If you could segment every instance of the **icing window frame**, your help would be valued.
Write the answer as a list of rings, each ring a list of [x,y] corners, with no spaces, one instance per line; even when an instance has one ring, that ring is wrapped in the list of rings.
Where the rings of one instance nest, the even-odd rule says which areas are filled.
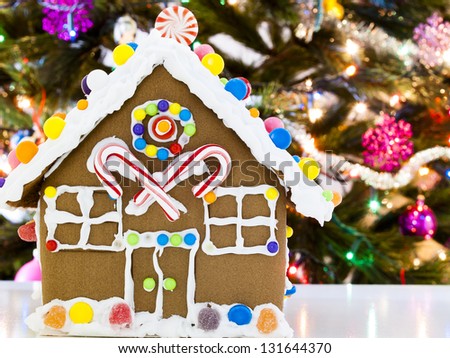
[[[90,212],[95,203],[94,198],[94,193],[101,192],[107,194],[106,190],[102,186],[96,187],[90,186],[86,187],[82,186],[73,186],[64,185],[54,188],[56,190],[53,196],[43,195],[42,197],[47,206],[44,215],[44,221],[47,227],[46,244],[52,243],[53,249],[49,250],[55,252],[67,250],[85,250],[108,251],[118,252],[125,250],[122,234],[123,229],[122,218],[122,199],[120,196],[115,202],[115,210],[107,212],[97,217],[90,217]],[[90,232],[92,225],[101,225],[107,223],[117,223],[117,232],[111,245],[95,245],[89,243]],[[57,226],[72,223],[81,224],[79,243],[73,244],[65,244],[58,241],[55,237]],[[57,209],[57,203],[58,199],[61,195],[66,193],[71,194],[76,194],[81,216],[65,211]]]
[[[277,189],[270,185],[261,185],[253,187],[219,187],[214,191],[217,198],[224,196],[232,196],[236,199],[237,205],[237,217],[232,217],[222,218],[210,216],[209,206],[215,204],[209,204],[203,198],[204,210],[205,238],[202,245],[202,251],[208,255],[212,255],[239,254],[243,255],[260,254],[268,256],[275,256],[279,251],[279,244],[277,240],[275,231],[277,228],[276,211],[276,207],[279,196]],[[243,198],[248,195],[263,195],[267,202],[270,212],[270,216],[258,216],[247,219],[243,219]],[[233,245],[219,248],[215,246],[211,239],[211,225],[220,226],[236,225],[236,239]],[[255,226],[265,226],[269,227],[270,234],[265,245],[244,246],[245,239],[242,235],[242,227],[253,227]],[[278,194],[275,198],[270,198],[266,195],[269,190]]]

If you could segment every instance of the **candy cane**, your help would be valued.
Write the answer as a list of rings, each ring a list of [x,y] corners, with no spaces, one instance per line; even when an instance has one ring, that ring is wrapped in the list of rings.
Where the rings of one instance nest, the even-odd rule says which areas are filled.
[[[94,159],[94,170],[110,196],[115,199],[123,195],[123,191],[107,167],[108,162],[113,158],[117,158],[124,165],[114,169],[125,177],[125,166],[129,168],[138,181],[142,183],[146,192],[151,193],[152,197],[161,206],[167,217],[170,221],[174,221],[180,217],[179,211],[172,200],[160,185],[132,153],[126,147],[116,144],[107,144],[98,151]]]
[[[192,152],[180,157],[169,166],[163,173],[163,178],[167,178],[162,188],[167,192],[174,188],[180,182],[187,179],[192,174],[191,170],[202,161],[204,161],[209,158],[216,158],[219,162],[219,167],[207,178],[193,188],[192,190],[195,197],[202,197],[215,188],[223,183],[228,176],[231,170],[231,159],[226,150],[219,146],[215,145],[205,145]],[[134,202],[139,206],[147,204],[151,205],[150,201],[155,199],[146,190],[142,190],[134,196]]]

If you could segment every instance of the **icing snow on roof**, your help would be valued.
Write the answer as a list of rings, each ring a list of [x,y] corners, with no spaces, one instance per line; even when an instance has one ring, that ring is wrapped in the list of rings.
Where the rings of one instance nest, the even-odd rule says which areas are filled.
[[[28,184],[41,175],[43,171],[64,155],[76,148],[86,135],[90,133],[103,118],[120,109],[125,101],[133,96],[138,86],[144,78],[151,74],[154,68],[161,65],[176,79],[186,84],[191,92],[196,96],[223,121],[224,125],[233,130],[249,148],[253,156],[261,163],[281,174],[282,183],[291,196],[291,200],[295,205],[298,212],[306,216],[315,218],[321,223],[330,220],[334,206],[332,202],[328,202],[322,194],[323,190],[320,186],[306,178],[291,155],[285,150],[277,148],[270,138],[261,119],[251,117],[244,103],[238,100],[230,93],[226,91],[220,80],[201,64],[197,56],[188,46],[180,44],[174,40],[162,37],[158,31],[153,30],[147,38],[140,44],[135,53],[127,62],[108,75],[107,83],[103,88],[95,89],[86,97],[90,105],[85,110],[73,109],[66,116],[66,126],[58,139],[47,141],[39,146],[39,150],[31,162],[20,165],[11,172],[0,192],[0,206],[7,206],[7,202],[16,202],[22,198],[24,185]]]

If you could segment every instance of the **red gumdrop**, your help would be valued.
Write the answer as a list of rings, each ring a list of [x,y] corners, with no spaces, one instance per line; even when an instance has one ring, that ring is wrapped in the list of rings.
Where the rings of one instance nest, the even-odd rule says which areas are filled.
[[[170,153],[176,154],[180,153],[182,150],[182,149],[181,145],[177,143],[174,143],[170,145],[169,150],[172,152]]]
[[[250,95],[252,91],[252,87],[250,83],[246,78],[242,77],[237,77],[240,79],[245,82],[245,83],[247,87],[247,91],[245,97],[243,98],[244,100],[248,98]]]
[[[37,240],[35,228],[35,222],[31,221],[19,227],[18,232],[19,237],[24,241],[29,242],[36,242]]]
[[[110,313],[109,317],[109,321],[111,325],[124,327],[128,327],[131,325],[132,321],[132,313],[130,307],[125,303],[118,303],[113,306]]]

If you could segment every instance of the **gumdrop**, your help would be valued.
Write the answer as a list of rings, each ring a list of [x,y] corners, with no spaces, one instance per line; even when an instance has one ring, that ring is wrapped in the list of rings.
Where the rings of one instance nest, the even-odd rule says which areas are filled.
[[[265,308],[261,311],[256,325],[259,332],[264,334],[268,334],[272,332],[277,329],[278,325],[278,322],[276,314],[273,309],[269,308]]]
[[[252,312],[249,307],[246,306],[241,304],[237,304],[230,309],[228,313],[228,318],[230,322],[234,322],[238,325],[244,325],[249,324],[252,318]]]
[[[110,325],[124,327],[128,327],[131,325],[132,321],[132,313],[130,307],[125,303],[118,303],[113,306],[110,313],[109,318]]]
[[[92,307],[87,303],[85,302],[77,302],[71,307],[69,311],[69,315],[73,323],[78,324],[86,324],[91,322],[93,318],[94,314]]]
[[[64,307],[60,306],[54,306],[50,308],[50,309],[47,313],[44,318],[44,323],[45,325],[54,329],[60,329],[65,325],[66,319],[66,310]]]
[[[18,232],[19,237],[24,241],[29,242],[35,242],[37,241],[35,221],[31,221],[19,227]]]
[[[208,307],[207,307],[200,310],[198,318],[198,327],[203,330],[206,331],[212,331],[216,330],[219,326],[220,322],[220,315],[218,311],[212,308]]]

